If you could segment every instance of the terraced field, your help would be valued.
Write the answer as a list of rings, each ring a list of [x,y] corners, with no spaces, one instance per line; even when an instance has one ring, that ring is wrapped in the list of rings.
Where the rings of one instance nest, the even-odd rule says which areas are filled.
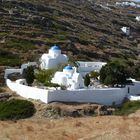
[[[1,1],[0,10],[0,38],[1,42],[0,45],[1,51],[8,51],[8,53],[15,53],[20,56],[16,58],[23,60],[21,61],[32,60],[36,56],[44,52],[48,49],[50,45],[54,44],[58,44],[62,46],[62,50],[69,54],[73,55],[75,59],[108,59],[111,57],[117,57],[137,59],[139,52],[138,44],[140,40],[139,36],[140,30],[139,31],[140,24],[135,21],[135,13],[137,13],[139,9],[123,8],[115,7],[114,3],[109,7],[113,10],[107,10],[101,7],[101,1],[94,2],[90,2],[86,0],[81,1],[79,0],[74,1],[68,0],[64,1],[60,0],[55,0],[51,1],[47,0],[42,1],[34,0],[30,1],[24,0],[20,1],[15,0],[9,1],[5,1]],[[132,37],[129,38],[123,35],[119,29],[123,26],[130,26],[132,31]],[[7,65],[7,61],[3,63],[4,60],[0,62],[0,65]],[[130,14],[130,10],[134,10],[132,14]],[[32,54],[29,57],[28,53]],[[1,53],[0,57],[2,57]]]
[[[61,45],[62,51],[70,56],[70,59],[75,60],[107,60],[113,57],[117,57],[136,61],[139,60],[140,44],[140,23],[136,22],[135,16],[139,14],[139,9],[135,8],[128,7],[124,8],[115,6],[115,1],[111,0],[107,0],[103,1],[97,0],[92,1],[84,0],[29,0],[0,0],[0,66],[19,66],[22,62],[33,61],[38,60],[38,59],[42,53],[46,52],[51,45],[56,44]],[[131,29],[131,36],[128,37],[123,34],[120,29],[120,28],[124,26],[129,26]],[[110,10],[106,9],[107,5]]]

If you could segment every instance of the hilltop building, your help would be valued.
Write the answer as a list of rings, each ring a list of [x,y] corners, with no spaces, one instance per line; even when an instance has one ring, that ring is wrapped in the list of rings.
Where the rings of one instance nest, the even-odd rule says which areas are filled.
[[[47,53],[49,54],[45,53],[41,56],[40,63],[41,63],[40,66],[41,69],[51,69],[56,67],[60,64],[64,64],[68,62],[68,58],[67,55],[61,54],[61,50],[59,46],[53,45],[55,46],[53,46],[49,49],[49,53]]]
[[[64,66],[63,72],[56,72],[54,76],[55,77],[53,77],[51,82],[54,83],[61,85],[63,85],[67,87],[69,89],[79,89],[84,88],[84,79],[83,79],[81,74],[77,72],[77,68],[75,67],[73,67],[69,65],[65,67]]]

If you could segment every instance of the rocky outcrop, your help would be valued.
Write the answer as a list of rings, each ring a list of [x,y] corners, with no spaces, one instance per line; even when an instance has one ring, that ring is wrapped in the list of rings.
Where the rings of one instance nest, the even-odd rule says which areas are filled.
[[[71,104],[71,105],[60,103],[53,103],[49,105],[48,106],[44,112],[44,116],[48,118],[54,118],[54,119],[66,117],[79,117],[92,116],[96,116],[101,115],[99,116],[106,115],[111,115],[114,109],[112,108],[110,108],[106,106],[99,105],[93,104],[88,104],[90,105],[86,104],[85,105],[75,104]]]
[[[11,95],[7,93],[0,93],[0,101],[3,101],[8,100],[11,96]]]

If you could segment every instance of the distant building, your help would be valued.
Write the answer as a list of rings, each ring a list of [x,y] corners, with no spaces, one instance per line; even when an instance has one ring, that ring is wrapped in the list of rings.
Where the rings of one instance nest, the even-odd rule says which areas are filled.
[[[140,5],[138,3],[134,3],[137,1],[133,2],[116,2],[116,6],[127,7],[131,7],[140,8]]]
[[[128,36],[130,35],[130,27],[123,27],[122,26],[121,31]]]
[[[41,63],[40,66],[41,69],[51,69],[56,67],[60,64],[64,64],[68,62],[68,58],[67,55],[61,54],[61,50],[59,46],[53,45],[55,46],[53,46],[49,49],[49,53],[47,53],[49,54],[45,53],[41,56],[40,63]]]
[[[140,16],[138,16],[137,15],[136,20],[140,22]]]
[[[67,87],[69,89],[79,89],[84,88],[84,79],[83,79],[81,74],[77,72],[77,71],[76,67],[73,67],[69,65],[67,66],[63,69],[63,72],[56,72],[54,76],[55,77],[53,77],[51,82],[54,83],[61,85],[63,85]]]

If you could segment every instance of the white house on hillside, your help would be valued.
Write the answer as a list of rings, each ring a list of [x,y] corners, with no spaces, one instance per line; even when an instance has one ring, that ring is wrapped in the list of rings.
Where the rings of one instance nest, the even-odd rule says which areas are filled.
[[[123,27],[122,26],[121,31],[128,36],[130,35],[130,27]]]
[[[140,16],[138,16],[137,15],[136,20],[140,22]]]
[[[56,72],[51,82],[54,83],[61,85],[63,85],[69,88],[70,89],[77,89],[84,88],[84,79],[83,79],[81,74],[77,72],[76,68],[68,65],[69,66],[66,66],[63,70],[63,72]]]
[[[40,63],[41,61],[40,68],[43,69],[50,69],[54,68],[58,66],[58,64],[63,64],[64,62],[64,64],[68,62],[68,58],[67,55],[61,54],[61,50],[59,46],[53,45],[55,46],[53,46],[49,49],[49,53],[47,53],[49,54],[45,53],[41,56]]]

